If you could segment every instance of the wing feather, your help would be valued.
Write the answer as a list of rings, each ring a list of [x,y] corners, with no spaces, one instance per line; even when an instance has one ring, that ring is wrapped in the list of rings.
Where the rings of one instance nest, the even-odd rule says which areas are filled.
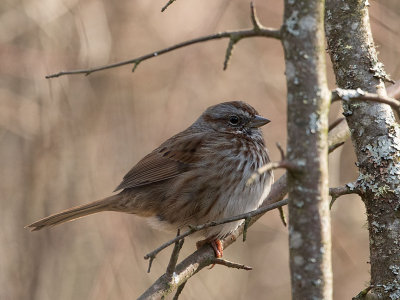
[[[123,180],[114,191],[142,186],[172,178],[188,170],[191,164],[195,163],[198,159],[198,151],[201,146],[204,134],[190,134],[187,132],[182,132],[169,139],[141,160],[124,176]]]

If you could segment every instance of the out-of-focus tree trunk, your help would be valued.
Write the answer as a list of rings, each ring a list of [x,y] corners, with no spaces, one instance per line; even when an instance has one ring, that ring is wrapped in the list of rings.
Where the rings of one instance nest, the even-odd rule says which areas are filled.
[[[370,246],[371,280],[372,292],[382,299],[400,299],[400,255],[400,221],[399,217],[400,199],[400,151],[400,132],[391,109],[388,105],[370,102],[344,102],[343,107],[347,122],[351,131],[352,142],[356,153],[359,172],[358,182],[367,211]],[[385,94],[384,82],[387,78],[382,65],[378,60],[371,32],[368,11],[368,1],[362,0],[346,0],[338,1],[328,0],[326,6],[326,32],[331,59],[333,64],[337,83],[340,88],[351,89],[361,88],[366,91]]]

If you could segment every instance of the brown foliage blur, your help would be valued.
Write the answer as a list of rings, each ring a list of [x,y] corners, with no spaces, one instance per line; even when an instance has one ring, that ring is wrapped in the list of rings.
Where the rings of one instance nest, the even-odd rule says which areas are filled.
[[[237,99],[247,101],[272,121],[264,130],[273,161],[280,158],[274,142],[286,145],[286,107],[283,51],[278,41],[267,39],[247,39],[237,44],[227,71],[221,71],[227,41],[213,41],[193,46],[144,62],[131,74],[129,66],[85,76],[72,76],[49,80],[44,79],[45,75],[59,71],[100,65],[136,57],[171,45],[184,40],[220,31],[250,27],[249,3],[245,1],[216,1],[178,0],[162,14],[159,10],[167,1],[31,0],[22,1],[4,0],[0,2],[0,229],[0,299],[132,299],[141,294],[165,269],[171,248],[157,257],[149,275],[143,255],[174,235],[152,230],[144,220],[136,216],[112,213],[103,213],[47,230],[31,233],[22,227],[27,224],[51,213],[109,195],[132,165],[168,137],[185,128],[208,106],[219,102]],[[182,295],[183,299],[290,299],[288,262],[287,229],[281,224],[278,212],[274,210],[265,216],[249,231],[247,243],[237,242],[224,253],[227,259],[254,266],[253,272],[239,271],[217,266],[212,270],[204,270],[189,281]],[[357,197],[346,196],[336,202],[332,210],[334,282],[335,299],[348,299],[358,293],[368,283],[368,245],[364,207]],[[399,51],[400,5],[396,0],[371,2],[371,18],[375,41],[379,46],[381,60],[394,79],[400,79]],[[351,145],[348,141],[345,146],[335,152],[330,159],[331,187],[354,180],[357,176]],[[266,26],[279,27],[282,19],[281,1],[267,0],[256,3],[261,22]],[[189,239],[185,243],[181,258],[195,250],[195,240]],[[336,103],[332,108],[332,120],[341,115],[340,108]],[[334,88],[334,80],[330,73],[330,87]]]

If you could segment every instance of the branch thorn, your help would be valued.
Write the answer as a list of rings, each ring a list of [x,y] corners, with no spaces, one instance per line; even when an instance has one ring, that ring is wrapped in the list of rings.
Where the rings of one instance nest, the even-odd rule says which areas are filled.
[[[151,268],[153,261],[155,258],[155,256],[150,256],[149,259],[149,263],[147,273],[150,273]]]
[[[162,6],[161,12],[164,12],[172,3],[176,1],[177,0],[169,0],[163,8]]]
[[[258,19],[256,14],[256,10],[254,5],[253,2],[250,2],[251,19],[253,26],[254,30],[259,31],[261,27],[261,25]]]
[[[287,227],[286,217],[285,215],[282,207],[280,207],[278,208],[281,220],[284,226]]]
[[[279,143],[277,141],[276,145],[280,153],[281,159],[281,161],[284,161],[285,159],[285,155],[284,151]]]
[[[248,218],[250,217],[246,218],[244,222],[243,235],[243,242],[245,242],[247,237],[247,231],[249,226],[250,218]]]
[[[228,46],[226,50],[225,58],[223,68],[224,72],[227,69],[230,57],[231,57],[234,46],[239,40],[240,39],[236,39],[231,35]]]

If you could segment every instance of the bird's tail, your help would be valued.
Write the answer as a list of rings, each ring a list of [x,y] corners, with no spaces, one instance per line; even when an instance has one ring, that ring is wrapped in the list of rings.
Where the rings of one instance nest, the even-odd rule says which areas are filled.
[[[24,227],[32,229],[30,231],[36,231],[46,227],[50,227],[66,222],[70,221],[92,214],[103,211],[108,211],[112,210],[113,205],[119,200],[119,195],[114,195],[109,197],[83,205],[74,207],[55,214],[51,215]]]

